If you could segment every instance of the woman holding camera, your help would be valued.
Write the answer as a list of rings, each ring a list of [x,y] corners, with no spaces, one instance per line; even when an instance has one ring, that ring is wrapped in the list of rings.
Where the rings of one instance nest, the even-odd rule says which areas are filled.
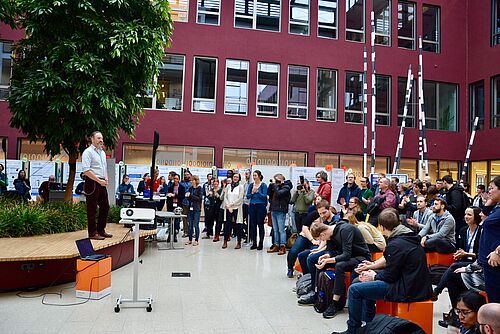
[[[294,205],[295,216],[295,220],[296,228],[298,232],[302,231],[302,223],[307,215],[309,207],[312,205],[315,198],[315,192],[310,187],[309,180],[302,179],[301,184],[297,185],[297,190],[292,197],[292,202]]]

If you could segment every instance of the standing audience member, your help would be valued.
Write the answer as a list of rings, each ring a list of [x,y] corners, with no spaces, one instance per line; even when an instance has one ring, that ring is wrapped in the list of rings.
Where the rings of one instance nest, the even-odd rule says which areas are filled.
[[[225,207],[225,196],[227,189],[228,185],[230,185],[232,181],[228,178],[222,181],[221,187],[222,191],[221,198],[222,200],[220,206],[219,212],[217,216],[217,220],[214,222],[216,223],[215,230],[215,235],[213,241],[214,242],[218,242],[220,239],[221,231],[223,231],[223,227],[225,223],[226,212]]]
[[[146,181],[147,183],[149,179],[150,181],[150,175],[149,173],[145,173],[142,178],[142,179],[139,183],[137,188],[137,192],[141,194],[142,193],[143,193],[146,188]]]
[[[302,227],[303,221],[307,216],[309,207],[311,206],[314,200],[315,196],[315,192],[311,189],[308,181],[304,180],[303,184],[299,184],[296,191],[292,197],[291,201],[294,205],[294,209],[295,221],[296,228],[299,233],[302,231]]]
[[[181,182],[186,191],[186,196],[183,200],[181,204],[182,204],[183,213],[186,217],[182,217],[183,225],[183,233],[182,238],[187,237],[188,225],[188,219],[189,207],[188,190],[191,186],[191,173],[187,170],[185,171],[184,172],[184,176],[182,181]]]
[[[202,232],[207,232],[207,216],[209,200],[208,199],[208,193],[211,191],[212,187],[213,176],[212,173],[206,174],[207,180],[202,186],[203,194],[203,200],[204,216],[205,226]],[[208,232],[207,235],[201,239],[209,239]],[[213,229],[212,227],[212,231],[213,233]]]
[[[500,195],[500,176],[496,176],[491,182],[489,186],[489,198],[485,205],[488,206],[496,205],[488,217],[483,223],[482,228],[482,234],[480,242],[478,261],[484,270],[486,291],[489,301],[495,303],[500,302],[500,291],[499,287],[500,277]]]
[[[167,211],[173,212],[175,208],[180,207],[185,197],[186,190],[180,182],[180,177],[177,173],[173,177],[173,182],[169,184],[167,188],[166,199]],[[177,242],[177,235],[180,229],[180,219],[176,217],[174,224],[174,242]]]
[[[246,197],[249,201],[249,234],[252,245],[250,248],[252,250],[256,249],[261,251],[263,248],[263,244],[265,231],[264,226],[264,221],[266,216],[267,196],[267,185],[263,182],[263,178],[262,174],[259,170],[255,170],[252,174],[253,182],[249,184],[246,194]],[[257,245],[257,227],[259,231],[259,240]]]
[[[487,198],[487,193],[485,190],[485,186],[481,184],[477,186],[477,193],[475,197],[473,199],[473,206],[475,206],[481,208],[483,207],[486,202]]]
[[[469,205],[469,203],[466,203],[465,198],[467,196],[464,192],[464,188],[459,185],[454,183],[452,177],[449,175],[447,175],[442,178],[443,188],[447,190],[445,196],[447,205],[447,209],[454,218],[456,227],[455,232],[455,236],[458,241],[458,232],[465,226],[464,217],[465,210]]]
[[[354,174],[351,173],[346,176],[347,181],[340,190],[338,195],[337,202],[342,207],[346,208],[348,207],[349,199],[353,197],[360,198],[361,198],[362,194],[361,195],[361,190],[355,182],[355,178]]]
[[[26,173],[23,169],[18,172],[18,177],[13,182],[15,189],[19,196],[25,200],[27,200],[31,199],[31,195],[30,192],[31,188],[29,179],[26,177]]]
[[[363,262],[356,270],[359,274],[360,282],[351,285],[348,292],[348,302],[349,318],[347,322],[348,328],[343,334],[355,334],[361,326],[363,321],[367,323],[372,321],[375,315],[375,300],[383,300],[405,302],[411,302],[428,300],[432,291],[425,253],[419,245],[419,239],[413,231],[401,224],[397,210],[393,208],[389,208],[382,211],[378,218],[384,235],[388,237],[388,242],[383,257],[373,263]]]
[[[331,193],[332,191],[331,182],[328,181],[328,176],[326,172],[322,171],[317,173],[316,174],[316,179],[319,184],[318,190],[316,192],[316,196],[321,196],[323,200],[324,199],[328,201],[329,204],[331,200]]]
[[[191,179],[191,186],[186,194],[189,201],[188,226],[188,240],[185,245],[193,244],[193,246],[197,246],[199,243],[199,237],[200,233],[199,224],[201,212],[203,193],[202,187],[199,185],[200,181],[198,176],[194,175]],[[195,234],[194,235],[195,240],[196,241],[192,242],[193,236],[193,229]]]
[[[205,217],[206,235],[205,239],[211,239],[214,235],[214,223],[217,221],[221,203],[222,203],[222,190],[219,179],[215,178],[211,180],[211,185],[209,186],[209,190],[205,198]]]
[[[455,222],[453,217],[447,210],[447,202],[443,199],[439,198],[434,201],[434,205],[432,208],[433,213],[428,220],[426,224],[419,233],[421,240],[421,244],[427,251],[445,254],[449,254],[456,251],[455,234]]]
[[[249,169],[247,169],[244,174],[245,178],[244,187],[244,191],[245,195],[243,199],[243,207],[242,205],[243,210],[243,214],[244,226],[243,224],[244,230],[244,235],[247,236],[246,232],[247,233],[249,233],[249,221],[248,223],[249,215],[249,206],[250,200],[246,197],[247,191],[252,180],[251,179],[251,173]]]
[[[286,236],[285,227],[286,215],[288,211],[288,207],[291,197],[292,182],[288,180],[285,181],[285,177],[281,174],[276,174],[274,177],[274,183],[269,184],[268,194],[270,205],[270,210],[272,214],[272,221],[274,236],[274,243],[267,252],[272,253],[277,252],[279,256],[286,254],[286,250],[285,246],[287,241]]]
[[[231,231],[234,229],[237,240],[237,244],[234,249],[241,249],[241,244],[243,229],[243,209],[242,211],[243,199],[245,196],[244,189],[244,185],[240,183],[241,177],[239,173],[234,173],[232,177],[232,182],[226,187],[224,195],[225,213],[224,238],[223,249],[227,248],[229,239],[230,241]]]

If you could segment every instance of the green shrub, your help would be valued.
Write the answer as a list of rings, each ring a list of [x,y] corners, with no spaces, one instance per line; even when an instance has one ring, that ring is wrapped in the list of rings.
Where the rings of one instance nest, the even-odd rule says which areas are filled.
[[[25,203],[6,199],[0,197],[0,237],[20,237],[77,231],[87,228],[87,222],[86,205],[82,203],[77,203],[55,202],[41,204],[39,203]],[[108,223],[116,223],[120,220],[118,207],[111,207],[108,217]]]

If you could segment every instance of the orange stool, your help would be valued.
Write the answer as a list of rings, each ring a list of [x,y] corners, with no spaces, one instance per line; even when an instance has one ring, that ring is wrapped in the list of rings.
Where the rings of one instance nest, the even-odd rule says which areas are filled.
[[[375,261],[381,258],[382,256],[383,258],[383,252],[376,252],[372,253],[372,260]]]
[[[298,259],[296,259],[294,266],[294,270],[298,272],[301,272],[302,274],[302,269],[300,263]]]
[[[382,301],[378,300],[376,303],[376,313],[381,313],[390,315],[405,319],[417,324],[428,334],[432,334],[433,324],[433,301],[412,302],[411,303]]]
[[[488,297],[486,292],[481,291],[480,293],[479,291],[479,294],[485,297],[486,301],[487,304],[488,302]]]
[[[111,272],[112,258],[108,257],[97,261],[88,261],[77,259],[77,263],[76,270],[77,268],[76,281],[76,297],[88,299],[99,299],[110,294],[111,292]]]
[[[453,258],[453,254],[443,254],[435,252],[430,252],[432,253],[426,253],[427,263],[428,266],[435,265],[437,264],[442,265],[449,266],[455,262]]]
[[[351,283],[351,272],[347,272],[345,274],[345,278],[346,296],[347,298],[347,293]]]

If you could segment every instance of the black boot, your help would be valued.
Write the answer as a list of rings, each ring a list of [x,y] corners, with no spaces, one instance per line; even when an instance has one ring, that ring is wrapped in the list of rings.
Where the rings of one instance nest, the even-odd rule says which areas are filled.
[[[250,249],[253,250],[257,249],[257,244],[256,240],[252,240],[252,247],[251,245]]]
[[[258,246],[257,245],[257,250],[262,250],[263,248],[263,240],[260,240]]]

